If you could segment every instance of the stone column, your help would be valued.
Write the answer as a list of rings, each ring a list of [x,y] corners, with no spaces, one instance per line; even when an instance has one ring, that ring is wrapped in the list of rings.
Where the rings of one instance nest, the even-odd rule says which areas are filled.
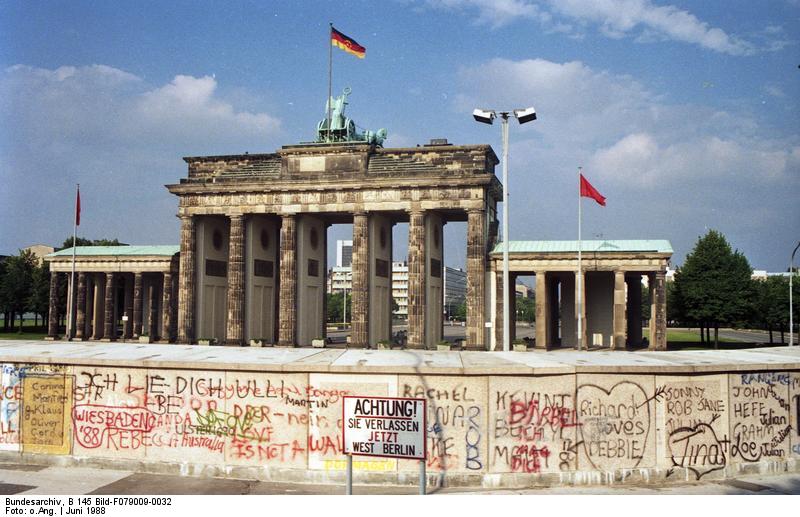
[[[173,325],[173,281],[171,272],[164,272],[162,279],[162,330],[161,335],[162,340],[169,342],[174,342],[174,337],[172,329]]]
[[[192,216],[181,216],[181,235],[178,304],[178,342],[188,344],[193,342],[195,329],[195,288],[196,276],[195,271],[196,265],[195,254],[196,242],[195,221]]]
[[[297,284],[297,226],[296,215],[283,215],[281,223],[280,260],[280,281],[279,316],[278,320],[279,330],[278,342],[279,346],[295,346],[297,333],[296,316]]]
[[[666,271],[657,271],[651,278],[650,288],[652,300],[651,313],[651,336],[649,348],[652,350],[667,351],[666,302]]]
[[[148,330],[148,335],[153,343],[157,338],[157,322],[158,318],[157,295],[157,289],[155,284],[151,284],[148,291],[149,305]]]
[[[410,212],[409,226],[408,267],[408,348],[425,348],[425,280],[426,262],[424,225],[425,221],[425,213],[419,209]]]
[[[624,271],[614,271],[613,320],[613,339],[612,350],[624,350],[626,346],[626,316],[625,312],[626,306],[625,281],[625,275]]]
[[[509,281],[511,288],[509,292],[509,327],[510,339],[509,343],[513,351],[513,344],[517,337],[516,329],[517,321],[517,316],[516,312],[517,308],[517,300],[516,287],[517,275],[510,273],[509,276]]]
[[[575,275],[575,307],[576,333],[578,340],[576,343],[576,349],[579,343],[582,350],[587,350],[589,345],[587,341],[586,301],[586,295],[585,272],[581,272],[580,275],[576,270]],[[581,322],[580,334],[577,334],[578,330],[578,326],[577,321],[580,314]],[[578,295],[578,287],[580,281],[580,298]]]
[[[86,274],[82,272],[78,273],[78,286],[76,304],[76,313],[75,338],[78,340],[83,340],[85,336],[86,312]]]
[[[50,275],[49,310],[48,315],[48,332],[47,337],[50,339],[56,339],[58,336],[58,324],[59,320],[58,307],[58,303],[59,273],[51,272]]]
[[[546,271],[535,271],[536,281],[536,298],[535,303],[536,325],[536,339],[535,348],[540,349],[548,349],[550,335],[549,328],[550,313],[549,300],[549,292],[547,288],[547,282],[548,276]]]
[[[245,241],[244,230],[244,215],[230,215],[230,230],[228,268],[226,339],[226,345],[242,346],[244,338],[245,273],[244,268]]]
[[[142,335],[143,315],[143,297],[142,274],[143,273],[137,272],[134,277],[133,310],[133,337],[137,338]]]
[[[369,348],[369,279],[370,275],[369,232],[369,216],[365,213],[359,212],[354,214],[353,225],[352,272],[352,322],[351,343],[354,347]]]
[[[641,275],[637,273],[629,273],[626,278],[627,288],[627,344],[630,346],[637,346],[641,345],[642,339],[642,320],[641,307],[642,301],[641,292],[642,288],[641,283]]]
[[[487,249],[485,223],[486,215],[484,210],[468,210],[467,240],[467,279],[466,292],[467,324],[466,345],[467,349],[478,350],[486,349],[484,324],[485,316],[485,295],[486,253]]]
[[[133,320],[132,316],[133,312],[133,293],[132,278],[130,274],[124,274],[124,314],[127,318],[123,323],[123,339],[131,339],[133,335]]]
[[[497,271],[495,274],[495,305],[494,309],[495,313],[494,325],[493,330],[495,338],[495,351],[503,351],[503,334],[504,330],[503,319],[503,310],[504,296],[507,294],[504,289],[503,282],[503,275],[502,271]]]
[[[104,281],[105,275],[102,273],[94,273],[93,298],[92,331],[92,340],[99,340],[103,338],[104,306]]]
[[[103,339],[108,340],[116,340],[116,327],[114,317],[114,305],[115,277],[114,273],[108,272],[106,274],[104,305],[104,322]]]

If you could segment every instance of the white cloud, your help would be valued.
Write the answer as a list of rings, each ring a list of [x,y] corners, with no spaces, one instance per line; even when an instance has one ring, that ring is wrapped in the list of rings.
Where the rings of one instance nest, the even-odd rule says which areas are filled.
[[[745,178],[753,182],[775,180],[787,177],[790,167],[797,167],[796,155],[800,152],[800,146],[787,150],[770,147],[770,143],[726,140],[715,136],[707,136],[699,140],[684,141],[668,145],[659,145],[654,136],[646,133],[628,134],[610,147],[597,150],[589,161],[590,167],[597,175],[616,182],[657,189],[666,183],[681,182],[695,184],[699,179],[703,182],[721,178],[731,181],[737,181]],[[758,148],[759,144],[766,148]]]
[[[485,23],[497,28],[521,18],[536,19],[546,22],[549,16],[541,11],[538,6],[525,0],[427,0],[428,5],[435,8],[442,9],[466,11],[477,10],[478,14],[477,22]]]
[[[548,32],[566,32],[579,37],[583,27],[596,26],[604,36],[616,39],[632,36],[639,42],[651,42],[661,40],[668,40],[694,44],[717,52],[735,55],[749,55],[761,50],[779,50],[790,43],[783,37],[780,29],[773,26],[767,27],[757,39],[765,41],[763,45],[758,45],[726,32],[721,28],[711,26],[688,11],[672,5],[657,5],[648,0],[426,0],[427,5],[436,8],[478,13],[477,22],[488,24],[495,28],[521,20],[536,20]]]
[[[109,236],[131,243],[175,242],[175,221],[176,200],[163,188],[164,184],[177,182],[186,172],[180,156],[270,150],[280,141],[281,121],[272,114],[243,108],[220,93],[216,77],[178,75],[166,84],[152,85],[140,77],[106,65],[64,66],[53,70],[17,64],[0,72],[0,160],[5,188],[0,191],[0,220],[26,220],[26,225],[8,225],[1,241],[6,252],[10,243],[46,242],[60,243],[70,229],[53,223],[68,220],[70,191],[80,182],[86,215],[80,232],[93,237]]]

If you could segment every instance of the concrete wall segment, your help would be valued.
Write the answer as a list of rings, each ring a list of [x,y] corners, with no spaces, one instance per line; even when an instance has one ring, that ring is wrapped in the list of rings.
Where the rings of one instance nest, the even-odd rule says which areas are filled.
[[[577,354],[569,361],[562,353],[398,352],[207,347],[153,345],[13,342],[0,344],[3,371],[0,457],[35,462],[51,461],[120,466],[156,471],[172,468],[199,475],[245,475],[262,479],[340,483],[345,462],[341,452],[339,400],[345,394],[427,397],[433,416],[429,467],[431,479],[449,484],[527,486],[546,481],[572,483],[706,479],[745,472],[798,469],[796,427],[800,378],[800,350],[777,349],[734,353],[739,362],[751,358],[750,371],[726,373],[725,352],[695,356],[719,371],[713,374],[684,371],[690,351],[671,361],[672,353]],[[414,482],[415,464],[357,457],[358,479],[379,483]],[[42,405],[53,406],[41,437],[32,426],[25,431],[25,411],[40,412]],[[607,373],[583,373],[589,368],[610,368]],[[651,369],[647,375],[637,375],[630,367]],[[22,424],[15,441],[14,418]],[[314,372],[313,368],[328,368],[331,372]],[[45,395],[60,390],[61,396]]]

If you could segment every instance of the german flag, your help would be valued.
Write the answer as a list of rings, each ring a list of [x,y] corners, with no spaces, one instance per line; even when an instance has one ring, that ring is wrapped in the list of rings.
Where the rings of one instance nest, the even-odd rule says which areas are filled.
[[[366,49],[351,38],[338,31],[331,26],[331,45],[339,48],[362,59],[365,57]]]

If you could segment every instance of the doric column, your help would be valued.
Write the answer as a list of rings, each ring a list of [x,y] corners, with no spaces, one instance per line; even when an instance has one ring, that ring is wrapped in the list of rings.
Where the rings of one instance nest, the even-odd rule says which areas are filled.
[[[583,350],[588,349],[587,337],[586,304],[585,273],[581,271],[580,275],[576,270],[575,277],[575,314],[577,339],[576,346],[580,345]],[[580,328],[578,331],[578,321],[579,315],[581,320]]]
[[[130,274],[124,274],[124,313],[125,317],[123,323],[123,339],[132,339],[133,333],[133,293],[132,278]]]
[[[244,234],[244,217],[240,215],[230,215],[230,232],[228,266],[226,341],[227,345],[241,346],[243,342],[244,323],[245,287],[244,282],[245,278],[244,267],[245,239]]]
[[[353,226],[352,271],[352,321],[351,344],[355,347],[369,347],[369,279],[370,275],[369,266],[369,216],[364,212],[354,213]]]
[[[499,351],[503,351],[503,334],[504,330],[503,319],[503,309],[504,297],[506,293],[503,286],[503,275],[502,271],[496,271],[495,276],[495,305],[494,309],[495,315],[493,330],[495,338],[495,350]]]
[[[617,350],[624,350],[626,346],[626,316],[625,311],[626,307],[625,284],[625,275],[624,271],[614,271],[613,320],[613,342],[612,349]]]
[[[425,220],[425,212],[418,210],[410,211],[409,227],[408,266],[408,348],[425,348],[425,262],[426,258],[424,226]]]
[[[654,280],[651,284],[650,289],[653,294],[653,301],[651,323],[651,330],[650,349],[666,351],[667,349],[666,303],[666,272],[662,270],[655,273],[652,277]]]
[[[546,349],[549,345],[548,341],[550,334],[548,327],[550,319],[549,294],[547,287],[547,271],[535,271],[536,281],[536,297],[535,304],[536,326],[536,340],[535,347],[541,349]]]
[[[59,273],[55,272],[51,272],[50,275],[49,309],[48,316],[48,333],[47,337],[51,339],[56,339],[58,336],[58,315],[58,301]]]
[[[164,272],[162,279],[162,340],[169,342],[174,342],[173,327],[173,281],[171,272]]]
[[[104,306],[104,325],[103,338],[107,340],[114,340],[116,337],[116,327],[114,317],[114,286],[115,277],[114,273],[108,272],[106,273]]]
[[[468,210],[467,240],[467,275],[466,290],[467,326],[466,345],[469,350],[486,349],[484,325],[485,315],[485,290],[486,256],[487,251],[485,221],[486,215],[484,210]]]
[[[158,338],[157,333],[158,310],[157,301],[157,288],[155,284],[150,284],[148,291],[149,306],[148,329],[148,335],[153,343]]]
[[[178,312],[178,342],[188,344],[194,339],[195,323],[195,270],[196,264],[195,255],[196,241],[195,222],[193,216],[181,216],[180,268],[179,273]]]
[[[76,321],[75,338],[78,340],[83,340],[85,336],[86,312],[86,274],[81,271],[78,275],[78,286],[76,304]]]
[[[134,275],[133,312],[133,337],[137,338],[142,335],[143,315],[143,298],[142,273],[138,272]]]
[[[283,346],[295,346],[297,327],[296,323],[297,277],[297,228],[296,215],[282,215],[281,230],[280,255],[280,287],[279,310],[279,328],[278,345]]]
[[[104,304],[104,275],[101,273],[94,274],[95,280],[93,288],[93,310],[92,339],[99,340],[103,338]]]

